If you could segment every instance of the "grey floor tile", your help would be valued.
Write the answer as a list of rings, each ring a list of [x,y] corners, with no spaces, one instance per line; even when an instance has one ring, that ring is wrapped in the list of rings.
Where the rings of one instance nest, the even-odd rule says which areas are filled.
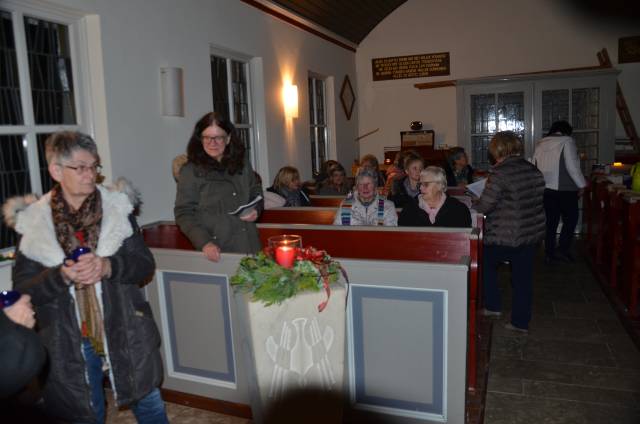
[[[611,306],[607,304],[591,303],[586,304],[567,302],[554,302],[554,304],[557,316],[561,318],[574,318],[609,319],[613,316],[615,316]]]
[[[599,423],[637,424],[640,417],[640,411],[636,409],[591,404],[580,402],[544,399],[500,393],[487,393],[487,408],[485,414],[485,424],[568,424]]]
[[[575,365],[542,361],[519,360],[496,358],[491,360],[489,375],[506,378],[544,381],[585,386],[589,387],[629,391],[640,392],[640,371],[636,370],[580,365]]]
[[[504,378],[489,374],[487,388],[488,392],[510,393],[513,394],[523,394],[523,380],[519,379],[508,378]]]
[[[518,337],[500,336],[493,333],[491,351],[492,358],[507,358],[522,359],[523,346],[526,342],[526,337]],[[503,322],[500,322],[496,325],[503,326]]]
[[[615,362],[607,345],[603,343],[588,343],[558,340],[530,340],[522,347],[522,358],[526,360],[541,361],[553,361],[559,363],[579,365],[615,366]]]
[[[534,397],[576,401],[639,409],[640,405],[636,405],[635,398],[636,393],[632,392],[615,390],[601,389],[572,385],[538,381],[528,381],[524,380],[523,385],[524,395]]]
[[[610,318],[597,319],[596,322],[601,332],[605,334],[627,334],[627,332],[623,326],[613,313]]]

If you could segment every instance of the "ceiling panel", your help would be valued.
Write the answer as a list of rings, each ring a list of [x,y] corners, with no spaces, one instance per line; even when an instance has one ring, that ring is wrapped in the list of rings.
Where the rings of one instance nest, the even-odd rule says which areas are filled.
[[[394,10],[407,0],[272,0],[273,2],[306,19],[313,22],[354,43],[359,44],[375,26]]]

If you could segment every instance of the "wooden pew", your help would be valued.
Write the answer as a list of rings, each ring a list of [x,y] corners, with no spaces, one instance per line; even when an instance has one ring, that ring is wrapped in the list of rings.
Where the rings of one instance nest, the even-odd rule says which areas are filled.
[[[464,257],[470,258],[468,317],[467,381],[469,390],[475,390],[477,370],[477,315],[479,292],[480,231],[476,228],[459,229],[445,228],[403,227],[349,227],[322,225],[259,223],[258,228],[262,246],[268,245],[268,237],[285,234],[296,234],[302,236],[303,244],[326,250],[334,257],[360,259],[376,259],[457,263]],[[157,248],[193,250],[191,243],[172,222],[153,224],[153,227],[143,228],[143,234],[147,245]]]
[[[339,206],[341,202],[345,199],[345,196],[334,196],[314,195],[310,195],[311,205],[313,207],[332,207],[334,208]]]
[[[619,287],[619,291],[622,301],[627,308],[630,317],[634,319],[640,319],[640,194],[627,192],[622,195],[621,213],[623,217],[622,228],[621,277]]]
[[[335,207],[281,207],[277,208],[269,209],[264,210],[259,218],[258,223],[293,223],[300,224],[323,225],[332,225],[336,213],[338,209]]]

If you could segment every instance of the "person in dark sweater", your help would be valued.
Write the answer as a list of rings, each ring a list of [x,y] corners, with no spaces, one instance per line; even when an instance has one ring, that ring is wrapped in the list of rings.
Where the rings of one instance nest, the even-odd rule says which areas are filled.
[[[444,170],[440,167],[430,166],[421,171],[419,188],[420,194],[417,198],[417,202],[407,202],[398,218],[398,226],[423,226],[446,227],[471,227],[471,217],[469,209],[462,203],[456,199],[446,195],[447,182]]]
[[[522,157],[522,144],[517,134],[510,131],[495,133],[489,144],[488,150],[496,162],[489,171],[488,179],[484,190],[474,209],[486,216],[484,229],[483,266],[484,299],[485,303],[484,315],[497,317],[501,315],[502,304],[498,281],[497,266],[505,261],[509,261],[511,265],[512,308],[511,321],[505,326],[510,330],[526,333],[531,319],[533,274],[534,270],[534,258],[537,246],[545,234],[545,216],[543,206],[543,196],[545,189],[545,181],[542,173],[532,164]]]
[[[279,170],[271,187],[267,188],[267,191],[274,193],[285,199],[284,207],[291,207],[310,206],[311,202],[309,198],[302,188],[302,186],[299,172],[295,167],[289,166],[285,166]]]

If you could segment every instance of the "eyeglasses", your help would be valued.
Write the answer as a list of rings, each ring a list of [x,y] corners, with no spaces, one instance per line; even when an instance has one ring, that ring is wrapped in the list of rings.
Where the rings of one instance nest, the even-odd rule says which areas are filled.
[[[94,174],[100,174],[102,170],[102,166],[98,164],[95,164],[91,166],[87,166],[83,165],[75,166],[60,164],[58,164],[66,168],[70,169],[74,171],[75,171],[75,173],[79,175],[83,175],[85,172],[89,171]]]
[[[229,138],[229,135],[220,135],[216,136],[201,136],[202,141],[205,143],[211,144],[215,142],[216,143],[226,143]]]
[[[429,184],[434,183],[440,183],[440,181],[420,181],[417,186],[418,191],[421,187],[427,187]]]

